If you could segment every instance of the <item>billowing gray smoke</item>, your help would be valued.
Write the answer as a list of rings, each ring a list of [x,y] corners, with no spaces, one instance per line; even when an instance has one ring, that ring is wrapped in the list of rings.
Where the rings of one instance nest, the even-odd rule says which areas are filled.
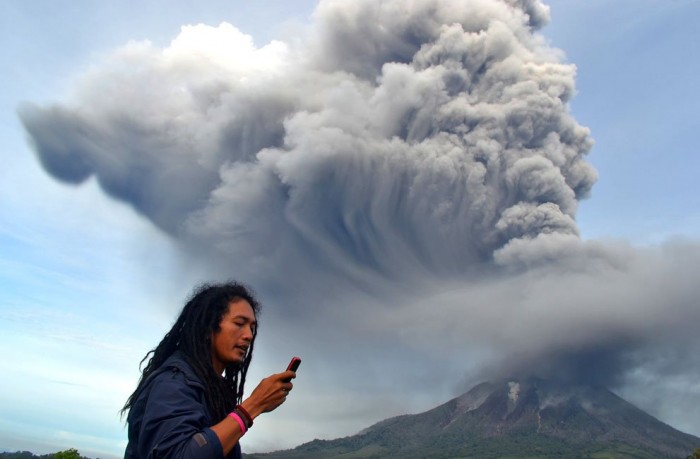
[[[213,30],[200,26],[186,31],[164,52],[145,45],[122,50],[106,68],[87,77],[73,106],[23,109],[22,118],[48,171],[66,181],[79,182],[94,174],[108,193],[131,204],[161,228],[183,240],[278,265],[306,261],[317,268],[320,262],[344,274],[369,270],[371,275],[400,276],[404,268],[442,274],[457,274],[493,258],[494,252],[510,242],[547,234],[577,234],[574,218],[578,199],[586,195],[595,179],[594,170],[581,159],[591,145],[587,130],[576,123],[565,108],[574,88],[574,66],[561,64],[532,30],[545,20],[547,11],[539,2],[411,2],[332,2],[319,5],[317,39],[300,50],[273,44],[258,51],[229,25]],[[195,35],[206,34],[220,43],[220,52],[191,48]]]
[[[524,370],[617,384],[630,368],[642,368],[644,350],[663,343],[670,352],[690,319],[697,319],[697,284],[688,273],[700,260],[696,247],[636,250],[621,243],[581,242],[575,221],[578,200],[588,195],[597,174],[583,158],[593,144],[588,131],[573,119],[566,105],[574,93],[575,66],[561,63],[561,57],[537,32],[548,20],[548,9],[538,0],[393,0],[338,0],[320,2],[308,38],[294,46],[275,41],[259,49],[231,25],[185,27],[168,48],[160,49],[148,43],[129,44],[82,79],[71,102],[48,107],[24,106],[19,113],[43,165],[55,178],[76,184],[94,175],[107,194],[127,202],[189,250],[283,299],[289,314],[323,323],[316,335],[318,343],[363,337],[359,345],[369,356],[375,343],[413,350],[431,362],[438,351],[448,355],[446,367],[476,359],[505,361],[509,372]],[[351,351],[336,342],[328,355]],[[426,362],[426,370],[439,371],[438,364]]]

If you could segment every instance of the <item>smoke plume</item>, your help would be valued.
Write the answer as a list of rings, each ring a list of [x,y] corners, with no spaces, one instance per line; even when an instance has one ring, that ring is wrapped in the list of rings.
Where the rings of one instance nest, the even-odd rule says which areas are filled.
[[[206,261],[263,289],[293,319],[314,328],[303,336],[322,360],[362,351],[364,369],[391,355],[397,362],[420,355],[426,372],[458,367],[504,375],[526,372],[620,386],[630,372],[676,354],[678,343],[694,343],[688,324],[700,318],[697,305],[700,249],[689,241],[646,249],[634,248],[621,241],[581,241],[575,219],[578,202],[589,195],[597,174],[585,159],[593,143],[588,129],[578,124],[569,111],[576,71],[537,31],[549,21],[548,8],[538,0],[405,1],[333,0],[319,3],[309,35],[294,45],[275,41],[260,47],[230,24],[186,26],[165,49],[146,42],[127,44],[82,78],[69,102],[48,106],[24,105],[19,113],[44,168],[57,179],[78,184],[93,176],[108,195],[125,202],[181,243],[191,257]],[[697,370],[673,369],[697,378]]]

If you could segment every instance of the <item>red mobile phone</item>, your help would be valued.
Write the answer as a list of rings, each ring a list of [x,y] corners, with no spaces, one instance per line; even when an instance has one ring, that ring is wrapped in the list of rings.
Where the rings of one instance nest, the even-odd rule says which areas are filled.
[[[291,360],[287,368],[287,371],[294,371],[296,372],[301,362],[301,358],[294,356]]]

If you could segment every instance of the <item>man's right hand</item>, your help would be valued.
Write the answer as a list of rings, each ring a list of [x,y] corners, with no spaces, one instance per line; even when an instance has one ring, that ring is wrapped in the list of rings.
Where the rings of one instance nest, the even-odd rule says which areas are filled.
[[[287,395],[292,390],[293,384],[288,381],[296,377],[296,373],[292,371],[285,371],[285,372],[274,374],[262,380],[247,399],[242,402],[243,408],[254,418],[263,413],[272,411],[285,402]]]

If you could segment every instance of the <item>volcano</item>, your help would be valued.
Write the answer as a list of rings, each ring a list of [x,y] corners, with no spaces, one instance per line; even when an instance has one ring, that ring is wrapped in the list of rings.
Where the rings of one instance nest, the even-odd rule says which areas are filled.
[[[606,388],[587,385],[574,385],[534,378],[479,384],[466,393],[426,412],[386,419],[352,436],[331,440],[314,440],[290,450],[244,456],[250,459],[343,458],[525,458],[685,458],[700,446],[700,438],[678,431],[624,400]]]

